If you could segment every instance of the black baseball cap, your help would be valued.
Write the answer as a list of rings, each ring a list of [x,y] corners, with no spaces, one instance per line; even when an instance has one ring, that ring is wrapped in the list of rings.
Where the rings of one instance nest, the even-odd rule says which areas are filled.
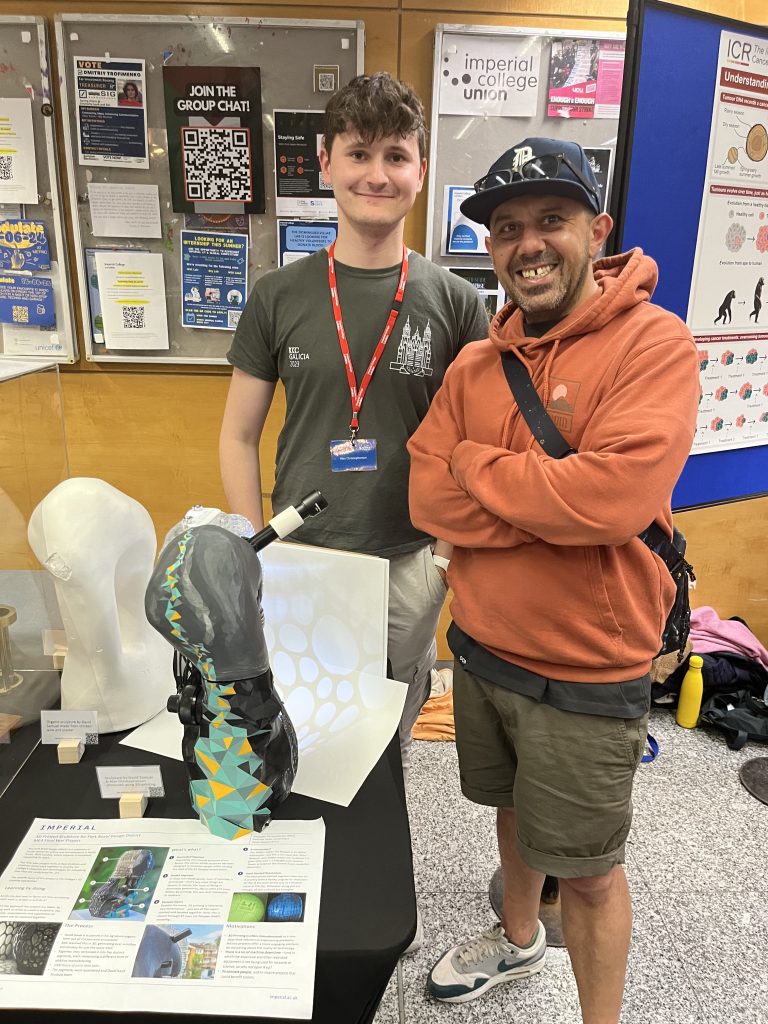
[[[471,220],[489,226],[493,211],[503,202],[526,194],[561,195],[580,201],[596,214],[601,212],[600,189],[591,165],[582,147],[576,142],[532,136],[509,149],[492,164],[487,173],[475,183],[475,194],[461,202],[460,211]]]

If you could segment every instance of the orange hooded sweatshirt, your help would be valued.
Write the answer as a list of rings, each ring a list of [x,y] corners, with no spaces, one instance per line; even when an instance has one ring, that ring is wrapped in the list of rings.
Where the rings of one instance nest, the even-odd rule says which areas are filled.
[[[660,646],[660,637],[675,590],[666,565],[635,536],[654,519],[672,536],[671,492],[692,446],[699,395],[697,351],[690,332],[678,317],[649,303],[658,275],[655,262],[636,249],[593,264],[599,291],[540,338],[525,337],[522,313],[511,302],[493,318],[489,339],[468,344],[451,365],[427,415],[408,444],[411,457],[410,504],[413,525],[456,545],[449,569],[452,617],[462,630],[495,655],[545,677],[576,682],[607,683],[636,678],[646,673]],[[511,349],[526,365],[538,392],[559,430],[578,454],[557,461],[547,456],[535,441],[509,389],[499,356]]]

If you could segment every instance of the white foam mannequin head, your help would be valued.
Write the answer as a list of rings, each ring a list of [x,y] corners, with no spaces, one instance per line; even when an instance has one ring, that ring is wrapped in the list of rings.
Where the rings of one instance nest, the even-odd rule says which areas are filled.
[[[156,538],[152,519],[141,504],[100,479],[74,477],[59,484],[37,505],[29,521],[28,540],[37,558],[53,576],[68,645],[62,676],[62,709],[96,709],[100,733],[109,733],[137,726],[158,714],[175,688],[172,671],[172,647],[149,625],[144,612],[144,596],[156,553]]]

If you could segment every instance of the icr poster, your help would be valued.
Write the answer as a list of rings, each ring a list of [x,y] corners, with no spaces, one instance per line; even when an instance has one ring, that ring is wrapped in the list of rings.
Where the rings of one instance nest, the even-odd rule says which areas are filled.
[[[766,280],[768,273],[768,45],[765,40],[725,30],[721,34],[706,171],[687,319],[698,345],[702,391],[693,452],[737,448],[768,443],[768,317]]]

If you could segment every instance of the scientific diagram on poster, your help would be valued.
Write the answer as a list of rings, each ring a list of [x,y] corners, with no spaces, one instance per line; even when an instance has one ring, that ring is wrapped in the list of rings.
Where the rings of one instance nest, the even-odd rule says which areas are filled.
[[[707,165],[687,320],[699,347],[702,393],[694,452],[768,444],[768,289],[764,288],[768,274],[768,128],[768,47],[765,40],[724,31],[721,36]]]

